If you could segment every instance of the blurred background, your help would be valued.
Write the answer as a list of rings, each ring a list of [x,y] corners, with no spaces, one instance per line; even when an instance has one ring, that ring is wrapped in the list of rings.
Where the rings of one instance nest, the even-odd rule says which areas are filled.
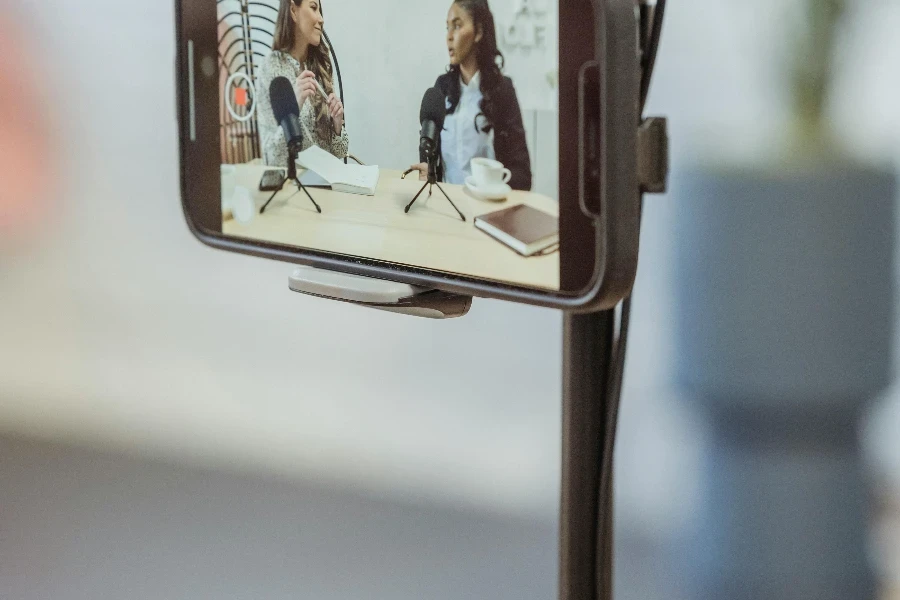
[[[286,290],[287,265],[211,251],[191,238],[180,211],[174,83],[174,6],[165,2],[30,3],[5,0],[0,24],[0,250],[0,595],[4,598],[554,598],[559,484],[561,316],[552,311],[479,300],[464,320],[431,323],[293,295]],[[842,596],[900,598],[900,392],[896,389],[895,230],[893,171],[900,157],[899,3],[883,0],[847,2],[824,47],[798,2],[771,0],[749,3],[684,0],[670,5],[648,112],[670,116],[673,166],[671,192],[647,200],[617,461],[616,589],[618,598],[699,598],[738,588],[754,597],[814,597],[822,581]],[[829,93],[797,64],[814,64],[831,46],[836,58],[824,64]],[[797,273],[813,273],[811,294],[775,287]],[[853,172],[819,189],[809,173]],[[751,525],[762,550],[741,546],[741,527]],[[792,220],[785,229],[764,221],[786,207]],[[754,192],[766,211],[746,213],[721,207],[753,206]],[[849,591],[829,582],[846,568]],[[792,536],[790,527],[802,520],[808,535]],[[750,224],[738,238],[734,223]]]

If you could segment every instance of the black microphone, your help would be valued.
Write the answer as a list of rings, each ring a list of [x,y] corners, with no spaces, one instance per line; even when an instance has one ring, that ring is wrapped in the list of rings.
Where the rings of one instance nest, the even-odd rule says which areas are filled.
[[[276,121],[282,128],[290,152],[299,152],[302,147],[303,133],[299,118],[300,110],[292,84],[286,77],[276,77],[271,82],[269,92],[271,105]]]
[[[436,152],[438,141],[446,115],[445,95],[438,89],[433,87],[425,91],[420,110],[420,121],[421,125],[420,140],[420,151],[425,157],[426,161],[431,162],[436,158]]]
[[[300,189],[304,192],[315,207],[318,213],[322,212],[321,208],[315,201],[297,176],[296,163],[297,156],[302,149],[303,137],[302,128],[299,117],[300,110],[292,84],[285,76],[273,78],[269,88],[270,101],[276,122],[281,125],[288,148],[288,154],[287,175],[289,180],[295,181]],[[260,210],[261,215],[278,192],[277,189]]]
[[[446,116],[446,100],[444,95],[437,87],[432,87],[425,92],[420,109],[420,121],[421,125],[419,150],[420,154],[420,161],[427,162],[428,170],[426,182],[405,208],[403,212],[408,213],[425,188],[429,188],[429,198],[431,195],[431,187],[436,186],[453,207],[464,223],[467,219],[440,185],[437,180],[438,162],[439,157],[437,151],[438,143]]]

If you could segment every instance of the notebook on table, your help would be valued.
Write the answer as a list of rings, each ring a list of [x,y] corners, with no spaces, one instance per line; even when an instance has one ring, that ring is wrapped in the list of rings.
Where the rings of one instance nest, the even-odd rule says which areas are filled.
[[[331,188],[330,182],[313,170],[307,169],[299,176],[300,181],[305,187],[327,188]]]
[[[558,218],[552,215],[529,206],[522,204],[476,217],[474,222],[476,227],[524,256],[531,256],[542,252],[559,244],[559,233]]]
[[[379,170],[377,166],[346,164],[340,159],[319,147],[314,145],[298,154],[296,162],[298,166],[316,174],[328,183],[333,190],[340,192],[367,195],[374,195],[379,178]],[[301,182],[306,177],[313,179],[312,175],[304,174],[301,178]]]

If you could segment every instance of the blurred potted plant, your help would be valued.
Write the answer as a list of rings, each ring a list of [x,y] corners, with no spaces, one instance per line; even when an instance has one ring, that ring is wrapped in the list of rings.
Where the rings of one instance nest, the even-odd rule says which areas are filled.
[[[704,516],[706,561],[702,574],[703,596],[740,600],[744,598],[842,600],[873,597],[874,580],[866,560],[866,486],[857,436],[859,421],[870,400],[890,383],[896,179],[893,170],[854,159],[834,130],[828,112],[841,29],[851,3],[840,0],[803,0],[804,17],[791,34],[791,54],[785,62],[791,114],[780,151],[773,152],[771,165],[689,170],[674,178],[676,293],[676,380],[701,402],[711,425],[709,493]]]

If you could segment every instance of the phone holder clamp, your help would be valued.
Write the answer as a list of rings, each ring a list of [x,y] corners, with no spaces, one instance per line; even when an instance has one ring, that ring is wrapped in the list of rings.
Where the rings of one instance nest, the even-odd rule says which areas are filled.
[[[324,270],[307,266],[302,266],[294,269],[289,278],[289,287],[292,291],[318,297],[345,302],[380,310],[433,319],[445,319],[461,317],[468,313],[473,297],[454,294],[438,290],[385,280]]]
[[[639,127],[637,139],[638,156],[637,167],[638,181],[643,193],[661,194],[667,191],[670,168],[668,122],[666,118],[660,117],[649,117],[644,119]]]

